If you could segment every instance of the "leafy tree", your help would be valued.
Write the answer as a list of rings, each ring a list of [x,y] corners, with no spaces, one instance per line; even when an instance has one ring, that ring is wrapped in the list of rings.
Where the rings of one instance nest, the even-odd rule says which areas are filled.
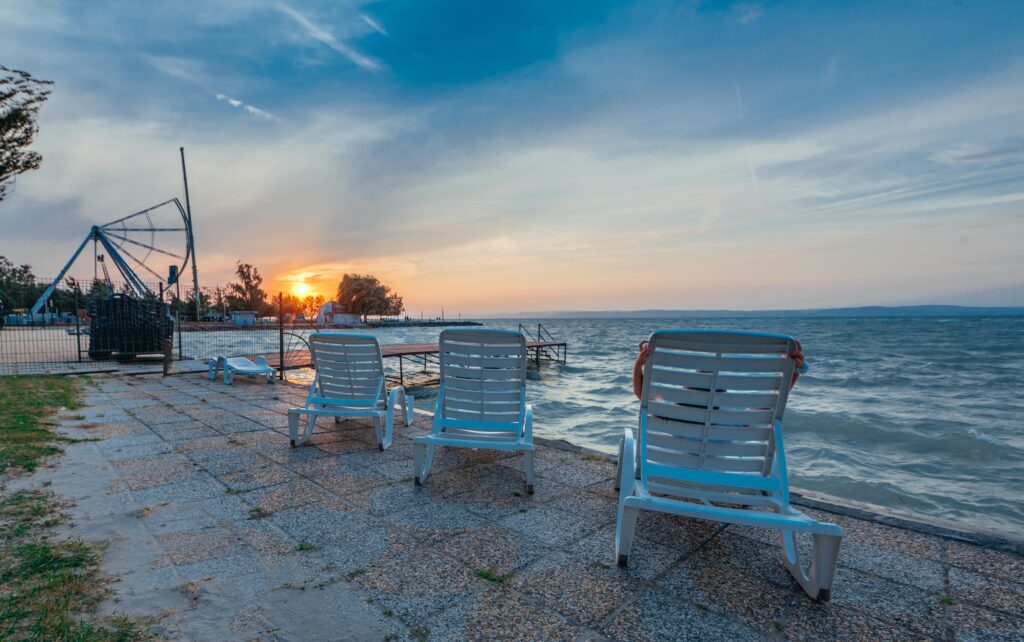
[[[402,298],[397,293],[392,293],[389,287],[383,284],[375,277],[371,275],[344,274],[337,291],[337,299],[345,308],[348,312],[360,315],[365,322],[368,315],[375,315],[388,316],[401,314],[404,309]]]
[[[36,278],[30,265],[24,264],[19,266],[14,264],[4,256],[0,255],[0,302],[6,310],[31,307],[40,294],[45,286],[36,286]]]
[[[51,91],[52,81],[42,81],[34,78],[26,72],[0,66],[0,202],[6,197],[9,186],[17,175],[36,169],[41,165],[42,158],[39,153],[27,149],[38,130],[36,119],[39,108],[48,97]]]
[[[326,302],[325,296],[319,295],[308,295],[303,299],[302,304],[303,306],[302,311],[305,317],[309,319],[317,317],[320,309]]]
[[[266,293],[261,287],[263,280],[257,268],[250,264],[238,262],[236,272],[238,282],[228,284],[227,288],[226,301],[229,309],[236,311],[247,310],[256,311],[259,316],[267,310]]]
[[[282,313],[286,315],[294,315],[301,314],[303,310],[303,303],[297,296],[290,294],[283,294],[274,298],[274,308],[273,313],[277,313],[279,304]]]

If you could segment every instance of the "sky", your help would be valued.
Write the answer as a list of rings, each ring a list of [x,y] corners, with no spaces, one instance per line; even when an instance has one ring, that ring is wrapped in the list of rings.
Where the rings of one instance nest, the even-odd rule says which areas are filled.
[[[578,309],[764,309],[934,303],[1024,306],[1024,2],[665,2],[420,0],[386,2],[94,1],[0,0],[0,63],[55,82],[34,147],[44,156],[41,169],[18,178],[13,195],[0,203],[0,253],[45,275],[56,274],[90,227],[183,193],[178,148],[186,147],[200,281],[206,285],[230,281],[237,260],[256,264],[271,290],[332,293],[344,272],[373,273],[403,296],[410,316]],[[92,274],[91,256],[79,269]]]

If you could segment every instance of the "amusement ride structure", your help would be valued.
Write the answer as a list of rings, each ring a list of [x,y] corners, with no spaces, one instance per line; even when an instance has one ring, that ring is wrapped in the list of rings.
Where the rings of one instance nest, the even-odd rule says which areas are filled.
[[[104,282],[112,286],[107,264],[112,265],[122,277],[130,294],[140,298],[157,296],[146,284],[138,270],[142,271],[168,286],[177,284],[180,275],[191,265],[197,320],[200,315],[200,302],[191,213],[183,147],[180,149],[186,202],[184,206],[176,197],[103,224],[93,225],[81,243],[59,273],[30,310],[33,315],[42,311],[48,300],[91,240],[93,245],[94,263],[94,280],[98,280],[97,267],[102,267]]]

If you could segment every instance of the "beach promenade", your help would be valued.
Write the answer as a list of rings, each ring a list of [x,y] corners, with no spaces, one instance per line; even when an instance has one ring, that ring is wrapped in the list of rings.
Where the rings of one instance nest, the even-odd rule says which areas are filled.
[[[1008,640],[1024,638],[1024,558],[1012,544],[980,546],[900,522],[890,525],[840,512],[806,509],[814,517],[840,523],[846,532],[831,603],[811,602],[784,571],[776,533],[642,512],[629,569],[616,568],[613,548],[617,495],[613,489],[614,462],[607,457],[547,441],[538,448],[536,495],[525,495],[521,457],[488,451],[439,451],[427,486],[412,484],[412,436],[428,432],[430,411],[419,410],[415,427],[396,427],[395,443],[382,454],[367,422],[321,420],[309,446],[289,449],[286,410],[304,399],[304,387],[239,380],[227,387],[195,373],[175,376],[95,376],[83,386],[85,406],[76,420],[61,419],[62,434],[91,440],[65,446],[66,453],[35,473],[7,481],[9,487],[45,488],[73,502],[65,534],[109,542],[103,568],[116,579],[103,610],[156,618],[149,630],[162,638],[204,640],[566,640],[775,639]],[[538,413],[534,431],[544,435],[544,416]]]

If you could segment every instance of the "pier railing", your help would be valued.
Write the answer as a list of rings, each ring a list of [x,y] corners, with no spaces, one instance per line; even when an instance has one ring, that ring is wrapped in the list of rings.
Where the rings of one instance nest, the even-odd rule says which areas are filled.
[[[542,323],[538,322],[535,335],[531,330],[521,323],[518,324],[519,329],[527,338],[529,345],[528,349],[534,362],[539,365],[541,360],[557,361],[565,364],[567,355],[567,343],[555,338]]]

